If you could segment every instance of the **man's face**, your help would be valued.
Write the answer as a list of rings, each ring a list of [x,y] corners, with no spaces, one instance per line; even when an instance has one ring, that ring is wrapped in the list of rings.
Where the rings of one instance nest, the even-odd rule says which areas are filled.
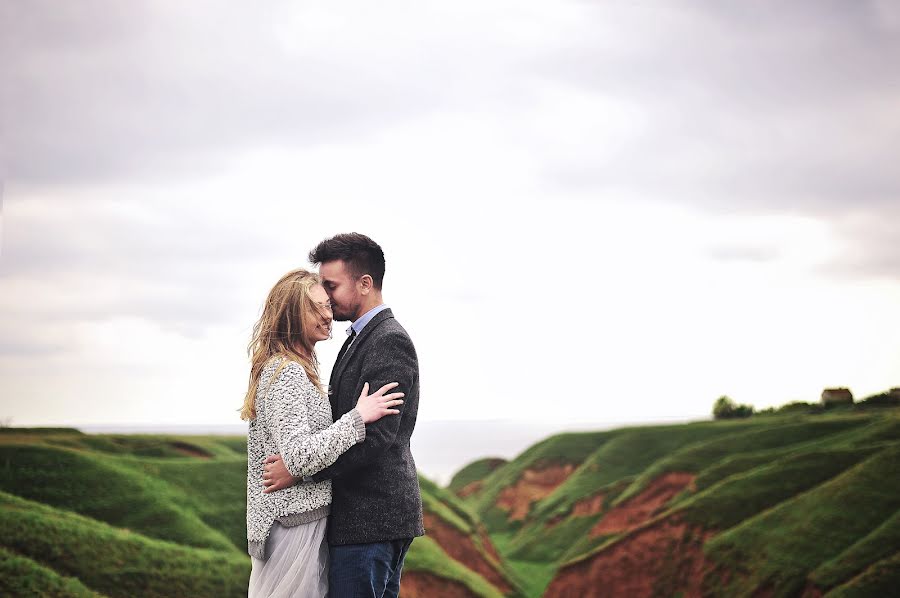
[[[363,297],[356,279],[352,276],[343,260],[336,260],[320,264],[319,273],[322,284],[332,304],[334,320],[341,321],[355,320],[359,315],[359,310],[363,303]]]

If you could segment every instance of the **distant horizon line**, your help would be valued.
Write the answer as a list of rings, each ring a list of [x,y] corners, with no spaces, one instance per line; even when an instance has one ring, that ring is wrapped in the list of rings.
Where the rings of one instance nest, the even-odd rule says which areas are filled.
[[[666,415],[640,419],[631,419],[594,421],[556,420],[530,420],[507,418],[477,419],[449,419],[421,420],[416,423],[421,426],[444,425],[463,425],[474,426],[483,425],[549,429],[556,428],[564,428],[569,430],[607,428],[649,424],[680,423],[712,420],[712,414],[704,415]],[[157,432],[190,430],[195,433],[222,434],[226,432],[237,433],[245,431],[247,423],[162,423],[140,422],[108,423],[19,423],[11,422],[3,427],[12,428],[74,428],[86,433],[119,433],[149,431]]]

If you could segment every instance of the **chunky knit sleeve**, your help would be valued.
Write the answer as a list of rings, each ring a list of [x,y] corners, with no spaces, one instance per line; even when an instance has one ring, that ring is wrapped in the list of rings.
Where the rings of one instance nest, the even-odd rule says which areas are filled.
[[[265,423],[288,471],[295,477],[311,475],[334,463],[338,457],[355,444],[365,439],[365,426],[357,410],[353,409],[328,427],[313,433],[310,421],[313,409],[329,409],[327,401],[323,400],[318,391],[308,378],[301,365],[295,362],[288,362],[281,370],[272,384],[271,391],[267,393],[265,411]]]

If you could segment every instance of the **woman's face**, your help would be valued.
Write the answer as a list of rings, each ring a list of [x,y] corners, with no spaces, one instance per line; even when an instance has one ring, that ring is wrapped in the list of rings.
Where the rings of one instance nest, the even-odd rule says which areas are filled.
[[[331,335],[331,331],[333,315],[329,298],[323,287],[317,284],[310,289],[309,296],[319,309],[320,313],[311,313],[310,320],[307,324],[308,336],[313,343],[328,339]]]

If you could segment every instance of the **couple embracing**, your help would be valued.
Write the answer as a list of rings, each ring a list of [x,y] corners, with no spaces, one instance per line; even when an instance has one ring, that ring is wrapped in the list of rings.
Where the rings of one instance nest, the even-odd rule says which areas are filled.
[[[409,336],[383,302],[381,289],[386,264],[381,247],[365,235],[353,233],[328,238],[309,253],[310,262],[319,265],[319,274],[300,269],[285,274],[270,291],[249,347],[252,362],[249,386],[241,414],[248,421],[247,536],[252,565],[249,597],[345,598],[398,596],[403,562],[413,538],[424,534],[420,492],[410,444],[418,407],[419,381],[417,356]],[[330,338],[332,320],[352,322],[326,387],[319,378],[315,343]]]

